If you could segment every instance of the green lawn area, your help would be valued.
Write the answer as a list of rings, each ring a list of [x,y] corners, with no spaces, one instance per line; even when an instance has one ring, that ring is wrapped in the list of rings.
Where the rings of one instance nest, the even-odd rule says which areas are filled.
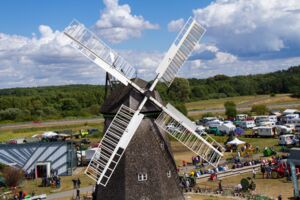
[[[40,187],[42,181],[41,179],[31,180],[24,180],[18,189],[19,190],[25,191],[30,194],[33,192],[37,195],[42,194],[49,194],[54,193],[71,190],[73,189],[73,184],[72,179],[75,179],[80,178],[81,184],[80,186],[81,188],[93,185],[95,184],[94,181],[85,175],[83,174],[84,168],[82,168],[81,167],[80,172],[78,175],[68,176],[61,176],[61,187],[57,189],[58,188],[46,187]]]

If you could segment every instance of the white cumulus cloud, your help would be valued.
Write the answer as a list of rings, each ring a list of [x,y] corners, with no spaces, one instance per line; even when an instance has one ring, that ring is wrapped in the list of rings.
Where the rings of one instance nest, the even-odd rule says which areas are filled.
[[[173,20],[172,21],[168,23],[168,30],[171,32],[176,32],[180,30],[184,25],[185,22],[183,18],[179,18],[181,19]]]
[[[198,21],[207,28],[207,34],[210,40],[214,42],[221,51],[227,51],[232,54],[238,55],[241,57],[256,57],[265,58],[281,56],[294,56],[296,50],[299,54],[300,46],[300,12],[294,12],[300,9],[300,0],[287,0],[283,1],[279,0],[270,0],[266,1],[258,0],[218,0],[203,8],[195,9],[193,12]]]
[[[131,13],[131,9],[128,4],[120,5],[119,4],[118,0],[103,0],[106,7],[103,11],[101,11],[99,20],[96,23],[94,27],[98,34],[105,38],[109,41],[113,43],[118,43],[131,38],[136,38],[140,37],[143,31],[149,29],[159,29],[159,24],[153,24],[145,19],[140,15],[134,15]]]

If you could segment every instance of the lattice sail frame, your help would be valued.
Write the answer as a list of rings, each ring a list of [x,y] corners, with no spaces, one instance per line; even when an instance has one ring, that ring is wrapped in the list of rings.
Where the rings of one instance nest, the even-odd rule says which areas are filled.
[[[217,167],[219,162],[223,155],[224,148],[211,137],[206,133],[198,134],[196,133],[191,121],[182,114],[175,108],[170,104],[166,105],[167,110],[162,112],[155,121],[156,124],[165,131],[193,152],[198,155],[212,166]]]
[[[144,115],[139,113],[124,105],[122,105],[115,116],[108,128],[89,164],[85,171],[85,173],[99,184],[106,186],[109,180],[122,156],[135,132],[138,127],[143,119]]]
[[[181,66],[182,66],[189,56],[198,42],[204,34],[206,30],[201,26],[191,17],[190,17],[186,23],[177,36],[177,37],[169,49],[156,71],[161,82],[163,82],[169,87],[172,83],[176,76]]]
[[[128,85],[128,80],[134,77],[136,73],[135,68],[130,65],[126,60],[109,47],[91,31],[82,24],[76,20],[73,20],[69,26],[65,28],[64,33],[71,41],[71,46],[76,49],[80,51],[82,54],[109,73],[125,85]]]

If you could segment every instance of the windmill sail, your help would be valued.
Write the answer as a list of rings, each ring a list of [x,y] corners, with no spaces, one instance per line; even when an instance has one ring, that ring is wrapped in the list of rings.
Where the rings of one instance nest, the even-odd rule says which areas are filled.
[[[185,146],[211,165],[217,167],[220,160],[223,155],[223,151],[224,151],[223,147],[212,138],[208,134],[204,133],[200,135],[196,133],[191,121],[178,111],[172,105],[168,104],[166,107],[156,120],[156,124]]]
[[[88,176],[94,180],[99,184],[106,186],[109,180],[122,156],[136,130],[140,124],[144,116],[126,106],[122,105],[107,130],[97,150],[93,156],[85,172]]]
[[[191,16],[179,33],[173,44],[171,46],[160,64],[156,71],[161,82],[163,82],[169,87],[175,78],[180,68],[184,63],[202,36],[204,35],[205,29],[198,24],[196,22]]]
[[[80,51],[84,55],[88,58],[113,76],[125,85],[128,85],[129,79],[134,77],[135,73],[135,69],[119,55],[109,47],[102,41],[92,32],[88,29],[82,24],[75,20],[69,25],[69,26],[65,28],[64,32],[67,37],[71,40],[71,46]]]

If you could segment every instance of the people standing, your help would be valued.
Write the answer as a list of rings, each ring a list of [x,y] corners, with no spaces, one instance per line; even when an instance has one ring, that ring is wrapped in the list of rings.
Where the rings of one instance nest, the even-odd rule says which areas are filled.
[[[76,191],[76,200],[80,200],[80,190],[79,187]]]
[[[80,186],[81,182],[79,178],[77,180],[77,187],[80,188]]]
[[[264,165],[261,165],[261,171],[263,180],[264,178],[265,172],[266,170]]]
[[[254,166],[252,170],[253,178],[254,180],[256,177],[256,172]]]
[[[219,191],[222,192],[223,192],[222,181],[221,179],[218,184]]]
[[[77,181],[74,179],[72,179],[73,185],[73,189],[76,189],[77,187]]]

